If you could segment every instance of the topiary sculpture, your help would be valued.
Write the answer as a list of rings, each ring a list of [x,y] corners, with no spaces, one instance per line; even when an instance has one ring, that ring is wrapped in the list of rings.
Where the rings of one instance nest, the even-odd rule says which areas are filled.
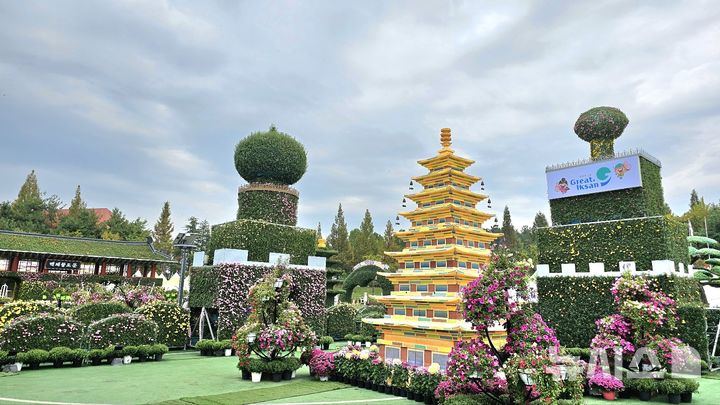
[[[613,107],[595,107],[581,114],[574,125],[574,132],[582,139],[590,143],[591,147],[591,158],[595,160],[614,156],[614,140],[620,136],[630,121],[621,110]]]
[[[303,145],[287,134],[278,131],[272,125],[267,132],[255,132],[245,138],[238,143],[235,150],[235,166],[240,176],[250,183],[269,183],[285,185],[291,185],[300,180],[307,168],[307,157]]]

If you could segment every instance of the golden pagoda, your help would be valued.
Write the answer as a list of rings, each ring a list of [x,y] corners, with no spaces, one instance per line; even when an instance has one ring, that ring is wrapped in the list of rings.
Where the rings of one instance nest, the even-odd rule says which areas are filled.
[[[399,214],[410,221],[410,228],[394,234],[404,242],[404,249],[399,252],[384,252],[398,261],[398,272],[380,273],[392,282],[393,290],[390,295],[372,297],[387,306],[387,314],[382,318],[362,320],[375,326],[379,333],[378,344],[384,359],[400,359],[418,367],[438,363],[444,368],[455,341],[472,337],[477,334],[464,319],[458,307],[461,301],[460,290],[477,277],[480,267],[489,262],[491,255],[490,244],[503,234],[488,232],[481,227],[483,223],[494,216],[476,209],[476,205],[489,196],[471,191],[470,187],[482,179],[463,172],[475,161],[455,155],[451,147],[451,130],[445,127],[441,131],[442,147],[434,157],[417,162],[430,172],[412,179],[423,186],[423,191],[404,196],[417,204],[417,209]],[[491,338],[498,348],[504,343],[505,335],[503,328],[499,327],[490,330]]]

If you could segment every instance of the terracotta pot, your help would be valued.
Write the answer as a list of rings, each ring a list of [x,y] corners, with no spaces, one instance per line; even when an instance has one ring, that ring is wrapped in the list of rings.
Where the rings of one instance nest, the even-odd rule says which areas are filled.
[[[603,390],[602,395],[605,400],[614,401],[616,398],[616,392],[614,391],[604,391]]]

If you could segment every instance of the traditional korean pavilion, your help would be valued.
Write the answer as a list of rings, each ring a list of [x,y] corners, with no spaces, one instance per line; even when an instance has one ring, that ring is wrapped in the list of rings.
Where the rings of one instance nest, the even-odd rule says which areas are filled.
[[[398,261],[399,269],[391,273],[379,273],[392,281],[393,289],[390,295],[373,297],[388,307],[384,318],[362,320],[367,323],[375,325],[379,333],[378,343],[385,359],[400,359],[416,366],[428,366],[435,362],[444,368],[455,341],[477,335],[469,323],[465,321],[458,309],[461,289],[477,276],[481,265],[488,263],[491,255],[490,243],[502,235],[482,229],[483,223],[494,216],[476,209],[476,205],[489,196],[471,191],[470,187],[482,179],[463,172],[475,161],[455,155],[451,147],[451,130],[445,127],[441,132],[441,148],[436,156],[417,162],[430,172],[412,179],[423,186],[423,191],[404,196],[417,204],[417,209],[399,214],[410,221],[410,228],[395,233],[406,244],[401,252],[384,252]],[[502,346],[506,334],[501,327],[491,331],[491,337],[495,343]]]

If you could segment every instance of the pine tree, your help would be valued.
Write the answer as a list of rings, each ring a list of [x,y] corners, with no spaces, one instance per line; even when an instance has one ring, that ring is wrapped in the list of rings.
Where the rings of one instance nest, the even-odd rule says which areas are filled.
[[[700,200],[697,192],[694,188],[691,192],[690,201],[690,207],[691,209],[700,202]]]
[[[60,219],[58,226],[58,232],[64,235],[93,238],[97,238],[101,236],[101,230],[98,224],[98,216],[91,210],[87,209],[86,203],[82,199],[80,186],[78,185],[67,214]]]
[[[391,220],[387,220],[386,226],[383,238],[384,244],[384,251],[397,251],[401,250],[402,242],[400,239],[395,236],[393,226]]]
[[[383,237],[374,232],[374,227],[372,217],[369,211],[367,208],[363,220],[359,228],[352,231],[349,238],[352,251],[353,262],[359,262],[371,256],[376,256],[380,255],[384,242]]]
[[[506,247],[511,250],[515,250],[518,248],[517,243],[517,232],[513,225],[512,226],[511,215],[508,206],[505,206],[503,216],[503,221],[501,231],[504,235],[503,237]]]
[[[186,224],[184,229],[186,233],[195,235],[195,243],[194,241],[196,247],[193,251],[200,251],[205,252],[207,247],[208,242],[210,237],[210,228],[209,224],[207,220],[200,221],[197,217],[191,216],[188,220],[188,224]]]
[[[44,199],[39,189],[37,178],[34,169],[27,177],[20,189],[17,198],[10,206],[10,210],[5,212],[4,217],[5,227],[19,231],[41,233],[49,233],[55,221],[55,216],[59,203],[56,197],[49,199]]]
[[[548,221],[546,217],[543,212],[538,212],[535,216],[532,227],[533,231],[538,230],[536,229],[541,228],[548,227],[549,225]]]
[[[172,235],[174,231],[174,227],[170,217],[171,215],[169,202],[166,201],[163,205],[160,216],[155,225],[152,234],[154,241],[154,247],[166,253],[171,254],[173,249],[172,240]]]
[[[349,236],[347,226],[341,204],[339,204],[338,211],[336,215],[329,235],[328,236],[327,241],[330,246],[341,254],[348,254],[350,250],[349,241]]]
[[[318,241],[323,238],[322,235],[321,224],[319,221],[318,224],[316,232],[316,241]]]

